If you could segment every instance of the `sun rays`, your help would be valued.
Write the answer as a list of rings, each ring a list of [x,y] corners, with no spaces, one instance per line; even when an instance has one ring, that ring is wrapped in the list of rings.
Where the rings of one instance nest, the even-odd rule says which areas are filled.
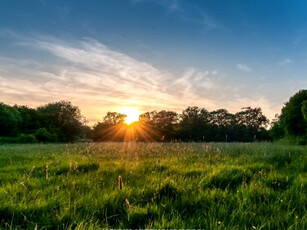
[[[122,113],[128,116],[126,118],[125,120],[125,123],[129,125],[134,122],[138,121],[139,119],[140,112],[135,108],[131,107],[126,107],[122,109],[121,112]]]

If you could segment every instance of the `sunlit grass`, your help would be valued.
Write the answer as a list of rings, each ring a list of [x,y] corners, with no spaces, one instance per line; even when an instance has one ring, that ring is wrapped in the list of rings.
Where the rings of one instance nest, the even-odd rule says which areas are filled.
[[[0,146],[0,212],[2,228],[50,228],[69,229],[128,228],[191,228],[218,229],[305,229],[307,225],[306,207],[307,203],[307,172],[306,147],[277,145],[278,144],[206,144],[184,143],[102,143],[100,144],[78,144],[14,145]]]

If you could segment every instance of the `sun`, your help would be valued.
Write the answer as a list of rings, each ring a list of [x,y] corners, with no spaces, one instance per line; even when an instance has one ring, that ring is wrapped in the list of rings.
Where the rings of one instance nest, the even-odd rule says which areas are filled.
[[[125,123],[129,125],[134,122],[139,120],[139,118],[140,112],[135,108],[130,107],[126,107],[122,109],[121,112],[122,113],[128,116],[126,118],[125,120]]]

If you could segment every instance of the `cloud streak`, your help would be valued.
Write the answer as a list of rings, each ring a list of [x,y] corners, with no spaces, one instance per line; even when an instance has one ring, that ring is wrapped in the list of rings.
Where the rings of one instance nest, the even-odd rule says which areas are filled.
[[[176,10],[181,10],[181,9],[177,0],[131,0],[131,1],[133,4],[142,3],[150,2],[156,4],[157,4],[166,8],[171,12],[178,11]]]
[[[291,59],[287,58],[288,59],[285,59],[278,63],[278,64],[282,66],[288,64],[292,63],[293,61]]]
[[[260,106],[264,105],[266,114],[271,115],[276,113],[266,98],[257,96],[242,97],[232,85],[226,86],[218,70],[207,70],[203,71],[192,67],[187,69],[180,77],[169,72],[160,70],[148,63],[140,61],[120,52],[115,51],[93,39],[86,39],[69,43],[50,37],[37,36],[36,38],[25,39],[20,45],[30,50],[38,50],[41,54],[40,59],[25,60],[0,57],[0,97],[7,103],[27,104],[32,107],[49,102],[59,100],[69,100],[78,105],[91,124],[101,119],[107,111],[120,111],[123,107],[132,106],[144,111],[166,109],[180,112],[188,106],[197,105],[211,110],[225,107],[231,111],[238,111],[241,107],[249,105]]]
[[[245,72],[250,72],[251,70],[251,68],[249,66],[241,64],[237,64],[237,69]]]

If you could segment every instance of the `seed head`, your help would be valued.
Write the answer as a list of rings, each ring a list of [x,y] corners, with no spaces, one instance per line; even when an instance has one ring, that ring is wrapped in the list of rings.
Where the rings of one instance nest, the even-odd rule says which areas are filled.
[[[74,171],[78,171],[78,163],[76,162],[74,162]]]
[[[46,175],[46,179],[48,179],[48,174],[49,168],[48,163],[45,168]]]
[[[126,208],[129,210],[130,210],[130,204],[128,200],[129,199],[125,199]]]
[[[118,179],[118,184],[119,190],[123,190],[124,185],[123,184],[123,180],[121,176],[119,176]]]

